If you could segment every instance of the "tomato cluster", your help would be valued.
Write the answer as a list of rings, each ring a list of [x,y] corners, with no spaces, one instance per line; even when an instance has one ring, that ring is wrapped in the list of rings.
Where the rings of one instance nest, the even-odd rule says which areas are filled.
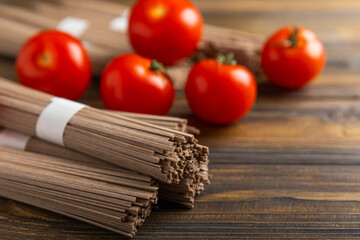
[[[133,7],[130,16],[128,35],[130,42],[137,54],[127,54],[119,56],[108,64],[101,77],[100,89],[105,108],[116,110],[162,115],[167,114],[173,104],[175,93],[170,77],[162,64],[169,65],[189,56],[195,51],[202,35],[203,27],[203,21],[200,11],[188,0],[138,0]],[[17,74],[20,82],[25,85],[58,96],[71,99],[75,99],[81,96],[88,86],[91,78],[91,65],[90,60],[84,48],[79,40],[66,33],[54,30],[48,30],[38,34],[27,41],[20,51],[16,63]],[[234,122],[244,116],[251,108],[256,100],[257,92],[257,86],[254,77],[250,71],[244,67],[237,65],[231,54],[225,56],[220,54],[218,59],[209,59],[201,61],[194,65],[188,77],[185,89],[186,97],[193,113],[203,120],[215,124],[228,124]],[[313,32],[303,27],[284,27],[268,39],[261,54],[261,65],[265,73],[271,82],[283,88],[294,89],[302,87],[320,73],[325,63],[325,50],[321,42]]]

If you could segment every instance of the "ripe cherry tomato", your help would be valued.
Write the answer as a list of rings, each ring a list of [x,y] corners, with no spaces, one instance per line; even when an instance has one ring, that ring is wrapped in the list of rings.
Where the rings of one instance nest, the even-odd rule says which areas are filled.
[[[175,92],[172,83],[167,75],[166,71],[160,63],[140,56],[136,54],[125,54],[114,59],[106,68],[102,76],[100,86],[101,94],[105,107],[112,110],[161,115],[165,115],[171,108],[174,98]]]
[[[190,56],[196,49],[197,45],[200,40],[202,35],[203,21],[201,14],[197,8],[188,0],[139,0],[133,7],[131,13],[129,23],[129,35],[131,44],[137,53],[146,57],[160,61],[164,64],[169,65],[183,58]]]
[[[296,89],[301,87],[308,83],[312,79],[321,72],[324,66],[326,57],[324,46],[315,34],[307,28],[301,27],[285,27],[281,29],[268,39],[263,49],[261,56],[261,64],[265,73],[271,82],[281,87],[289,89]]]
[[[216,124],[228,124],[237,120],[246,114],[251,108],[255,101],[257,93],[257,89],[255,80],[252,74],[247,68],[238,65],[228,56],[227,59],[221,58],[217,60],[211,59],[201,61],[194,66],[188,77],[185,90],[187,99],[194,114],[204,121]]]
[[[91,75],[91,63],[87,54],[80,41],[66,33],[54,30],[48,30],[39,33],[26,42],[19,52],[16,62],[16,70],[19,81],[24,85],[35,89],[49,93],[53,95],[74,100],[81,96],[85,91],[90,83]]]

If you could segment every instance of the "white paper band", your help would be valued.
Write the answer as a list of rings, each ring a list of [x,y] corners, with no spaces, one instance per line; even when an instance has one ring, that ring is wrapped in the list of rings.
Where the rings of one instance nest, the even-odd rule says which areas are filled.
[[[123,11],[122,15],[115,18],[109,23],[109,28],[114,31],[125,33],[126,32],[128,28],[129,16],[129,12],[130,12],[129,8],[128,8]]]
[[[0,131],[0,146],[10,148],[24,151],[26,148],[27,144],[31,137],[27,135],[23,134],[13,131],[5,129]]]
[[[75,37],[80,38],[89,26],[89,24],[87,20],[85,19],[73,17],[66,17],[62,19],[57,26],[57,29],[68,33],[74,36]]]
[[[53,97],[51,102],[41,113],[37,121],[36,128],[36,136],[41,139],[63,146],[64,146],[63,137],[64,131],[70,119],[79,111],[86,106],[86,105],[65,99]]]

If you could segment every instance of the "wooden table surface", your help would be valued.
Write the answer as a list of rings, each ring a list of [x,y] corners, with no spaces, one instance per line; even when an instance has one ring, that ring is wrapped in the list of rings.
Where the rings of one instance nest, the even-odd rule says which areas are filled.
[[[309,86],[299,91],[293,92],[282,91],[266,83],[259,84],[259,97],[251,113],[235,124],[224,127],[216,127],[200,122],[193,117],[183,97],[179,96],[170,115],[185,117],[202,130],[200,138],[201,143],[210,146],[212,183],[198,199],[194,209],[187,210],[162,202],[138,232],[136,239],[238,239],[242,238],[255,239],[320,239],[360,239],[360,51],[360,0],[237,0],[213,1],[197,0],[197,4],[203,12],[206,22],[267,35],[285,24],[300,24],[308,27],[316,32],[327,48],[328,59],[325,71]],[[123,239],[119,235],[55,214],[12,201],[0,198],[0,239]],[[0,59],[0,75],[14,79],[12,59]],[[94,106],[101,106],[95,83],[82,100]]]

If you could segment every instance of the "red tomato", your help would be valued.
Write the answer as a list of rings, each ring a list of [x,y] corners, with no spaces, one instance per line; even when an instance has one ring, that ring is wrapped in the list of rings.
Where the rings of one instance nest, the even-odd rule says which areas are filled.
[[[312,79],[321,72],[324,66],[326,57],[324,46],[315,34],[311,31],[303,27],[285,27],[281,29],[268,39],[263,49],[261,56],[261,64],[265,73],[271,82],[281,87],[289,89],[296,89],[301,87],[308,83]]]
[[[125,54],[114,59],[106,68],[102,76],[100,86],[101,94],[105,107],[112,110],[161,115],[165,115],[171,108],[174,98],[175,92],[173,86],[162,65],[155,61],[140,56],[136,54]]]
[[[57,96],[74,100],[81,96],[85,91],[90,83],[91,75],[91,63],[87,54],[79,40],[66,33],[54,30],[48,30],[39,33],[26,42],[19,52],[16,62],[16,70],[19,81],[24,85]]]
[[[188,0],[139,0],[133,7],[129,22],[129,35],[131,43],[136,52],[146,57],[160,61],[164,64],[169,65],[183,58],[190,56],[196,49],[197,45],[200,40],[202,35],[203,21],[201,14],[197,8]]]
[[[247,68],[234,64],[230,64],[231,61],[229,61],[222,63],[214,59],[202,60],[194,66],[188,77],[185,90],[187,99],[192,110],[199,118],[205,121],[216,124],[228,124],[237,120],[246,114],[251,108],[255,101],[257,93],[257,89],[255,80],[252,74]]]

